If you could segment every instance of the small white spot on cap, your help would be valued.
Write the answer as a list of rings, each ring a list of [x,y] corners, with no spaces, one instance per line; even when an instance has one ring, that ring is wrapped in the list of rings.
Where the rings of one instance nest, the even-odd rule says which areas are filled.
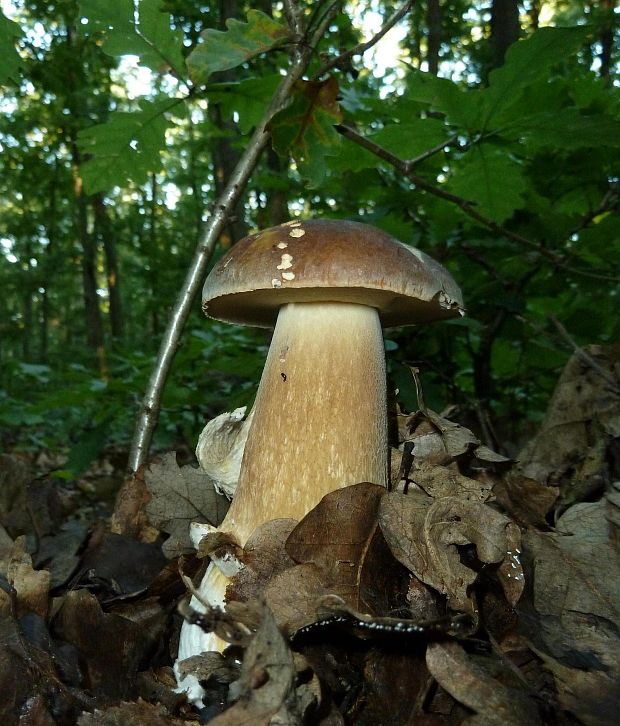
[[[292,272],[283,272],[282,275],[282,279],[287,281],[291,281],[295,279],[295,274]]]
[[[273,288],[280,288],[282,284],[281,280],[275,278],[271,280],[271,283]]]
[[[289,236],[293,237],[294,238],[299,238],[305,235],[305,230],[298,228],[294,228],[289,232]]]
[[[278,270],[284,270],[289,269],[292,265],[292,257],[290,254],[284,253],[281,259],[281,263],[277,267]]]
[[[283,226],[297,227],[301,225],[301,222],[296,220],[292,220],[283,224]]]
[[[288,247],[288,243],[286,242],[280,242],[276,245],[278,249],[285,249]]]

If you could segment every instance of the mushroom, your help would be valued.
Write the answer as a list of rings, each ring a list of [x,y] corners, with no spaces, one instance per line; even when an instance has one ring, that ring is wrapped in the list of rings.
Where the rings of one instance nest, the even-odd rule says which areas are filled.
[[[203,292],[203,309],[208,316],[233,323],[275,328],[259,388],[241,466],[238,485],[228,513],[219,528],[243,547],[256,527],[275,518],[301,519],[330,491],[365,480],[386,486],[388,482],[388,448],[385,361],[381,326],[407,325],[454,317],[464,312],[460,290],[445,268],[420,251],[371,226],[348,221],[316,220],[289,222],[246,237],[231,248],[208,275]],[[185,622],[181,636],[179,660],[208,649],[222,649],[216,638]],[[200,587],[200,595],[214,605],[223,606],[228,579],[212,561]]]

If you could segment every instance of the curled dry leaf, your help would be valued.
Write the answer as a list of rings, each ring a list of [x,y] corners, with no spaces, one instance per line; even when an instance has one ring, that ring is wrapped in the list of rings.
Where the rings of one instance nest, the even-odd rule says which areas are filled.
[[[381,501],[379,511],[379,525],[394,556],[421,580],[447,596],[451,608],[475,615],[475,605],[466,592],[476,579],[477,573],[462,563],[457,547],[472,544],[476,546],[477,557],[481,562],[498,564],[513,557],[518,539],[518,527],[507,518],[481,502],[464,501],[456,497],[444,497],[436,501],[418,492],[412,492],[406,495],[395,492],[386,495]],[[522,584],[523,575],[519,565],[514,571],[515,579]],[[511,588],[511,598],[516,596],[515,588]]]
[[[523,690],[520,682],[510,684],[512,674],[504,672],[497,678],[481,665],[483,661],[474,661],[459,644],[452,642],[447,643],[431,643],[427,649],[426,662],[430,672],[441,686],[458,701],[474,711],[477,715],[467,720],[468,724],[482,726],[534,726],[542,723],[537,707],[529,694]],[[497,670],[497,663],[492,666]]]
[[[484,502],[494,497],[491,482],[480,481],[464,476],[456,471],[442,466],[433,466],[435,467],[416,469],[412,474],[412,481],[427,494],[436,499],[449,496],[458,498],[464,501],[473,501]]]
[[[440,437],[448,460],[454,460],[480,445],[478,438],[468,429],[443,417],[428,408],[423,411],[418,411],[411,415],[407,423],[413,440],[420,438],[420,443],[416,442],[416,448],[420,449],[416,453],[423,460],[428,460],[430,464],[433,457],[425,456],[426,450],[438,452],[440,448],[436,443],[431,445],[431,437],[434,430]],[[441,460],[435,463],[446,463]],[[430,438],[422,440],[422,436]],[[423,422],[428,422],[426,427]]]
[[[253,409],[244,420],[247,407],[240,407],[231,412],[226,412],[216,417],[207,423],[200,435],[196,449],[196,455],[199,463],[204,472],[210,477],[217,492],[231,498],[236,490],[244,450],[253,417]]]
[[[179,467],[176,461],[176,453],[172,452],[152,462],[144,472],[144,480],[151,498],[145,507],[150,523],[169,536],[161,549],[169,559],[190,552],[194,549],[189,535],[190,522],[195,521],[204,521],[216,526],[222,521],[228,507],[228,500],[222,495],[217,493],[212,480],[199,469],[189,466]]]

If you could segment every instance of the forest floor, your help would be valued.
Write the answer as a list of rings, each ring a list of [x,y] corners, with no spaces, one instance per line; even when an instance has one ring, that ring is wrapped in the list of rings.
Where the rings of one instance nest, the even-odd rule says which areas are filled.
[[[489,450],[471,431],[428,409],[399,417],[400,449],[393,449],[391,491],[364,482],[331,493],[301,521],[275,520],[258,529],[239,557],[245,565],[226,591],[232,604],[225,613],[213,610],[200,617],[187,605],[187,587],[201,579],[208,553],[228,546],[207,536],[196,552],[189,537],[190,521],[220,523],[228,504],[201,470],[187,463],[188,453],[157,456],[134,479],[123,481],[123,452],[109,450],[80,481],[66,482],[52,476],[58,464],[53,453],[0,455],[0,722],[3,726],[183,724],[197,722],[225,726],[244,724],[398,725],[413,724],[617,724],[620,688],[620,350],[591,346],[573,357],[562,374],[541,429],[514,461]],[[226,654],[206,653],[181,663],[180,670],[198,677],[204,693],[200,709],[175,690],[174,664],[183,615],[232,643]]]

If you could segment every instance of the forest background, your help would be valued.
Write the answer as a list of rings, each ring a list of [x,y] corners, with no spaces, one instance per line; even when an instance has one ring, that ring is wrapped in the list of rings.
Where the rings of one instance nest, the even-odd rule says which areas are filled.
[[[468,316],[432,327],[389,330],[386,334],[390,383],[405,411],[418,407],[409,364],[419,367],[427,405],[468,424],[494,449],[513,455],[539,425],[558,374],[576,346],[617,341],[620,323],[616,310],[620,278],[620,107],[618,46],[620,14],[614,0],[487,0],[420,0],[412,3],[320,1],[306,4],[306,22],[316,24],[337,9],[289,103],[270,123],[271,140],[226,222],[209,265],[245,233],[294,218],[329,217],[368,222],[425,251],[448,268],[464,291]],[[127,454],[137,413],[172,309],[217,200],[268,105],[296,46],[284,18],[287,3],[179,0],[16,0],[3,2],[0,20],[0,150],[0,445],[6,451],[62,453],[55,475],[69,479],[81,475],[103,451]],[[158,450],[194,444],[207,418],[252,402],[268,346],[268,332],[211,322],[201,314],[199,296],[194,300],[166,386],[154,444]],[[387,23],[393,28],[366,52],[364,44]]]

